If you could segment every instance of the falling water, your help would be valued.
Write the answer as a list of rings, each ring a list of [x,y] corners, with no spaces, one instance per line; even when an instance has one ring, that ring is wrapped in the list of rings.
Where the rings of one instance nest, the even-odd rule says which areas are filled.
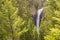
[[[39,34],[39,20],[41,20],[40,17],[43,10],[43,8],[39,9],[38,8],[37,15],[36,24],[37,30],[37,34]]]

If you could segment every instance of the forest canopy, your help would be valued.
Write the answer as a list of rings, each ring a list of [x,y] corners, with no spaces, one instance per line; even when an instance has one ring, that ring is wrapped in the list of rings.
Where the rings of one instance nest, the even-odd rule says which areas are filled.
[[[60,40],[60,0],[47,0],[49,1],[43,0],[44,1],[40,0],[0,0],[0,40]],[[36,14],[37,9],[42,8],[40,7],[45,7],[43,11],[44,14],[42,16],[40,25],[39,29],[39,33],[41,34],[37,34],[36,27],[36,26],[32,17],[33,16]]]

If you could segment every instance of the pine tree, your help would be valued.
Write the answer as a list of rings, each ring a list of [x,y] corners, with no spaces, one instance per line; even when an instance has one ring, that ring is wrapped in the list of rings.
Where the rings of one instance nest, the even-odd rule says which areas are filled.
[[[58,32],[53,30],[57,30],[60,31],[60,21],[59,21],[60,20],[60,16],[59,15],[60,15],[59,13],[60,13],[60,0],[48,0],[48,2],[46,2],[46,7],[44,12],[45,12],[45,15],[44,18],[42,19],[41,28],[43,34],[45,34],[43,35],[44,36],[45,40],[58,40],[59,39],[59,34],[60,32]],[[52,30],[53,32],[51,32]],[[54,34],[56,34],[55,36]],[[44,35],[46,35],[45,37]],[[51,29],[51,30],[50,30]],[[55,33],[54,33],[55,32]],[[51,34],[52,34],[52,35]],[[57,34],[58,34],[58,35]],[[54,36],[54,37],[53,37]]]
[[[16,5],[18,5],[16,4],[18,3],[13,0],[0,0],[0,33],[1,37],[0,35],[0,40],[18,40],[21,34],[22,35],[24,32],[29,31],[24,27],[22,31],[21,30],[20,28],[22,24],[23,26],[24,22],[25,21],[22,22],[23,19],[19,16],[18,15],[18,9]],[[13,3],[14,3],[14,4],[13,5]]]

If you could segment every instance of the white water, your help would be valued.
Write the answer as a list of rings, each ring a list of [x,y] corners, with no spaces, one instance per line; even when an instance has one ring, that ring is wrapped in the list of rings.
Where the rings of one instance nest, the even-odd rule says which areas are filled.
[[[40,18],[41,14],[43,10],[43,8],[39,9],[38,8],[37,15],[36,24],[37,30],[37,34],[39,34],[39,24],[41,19]]]

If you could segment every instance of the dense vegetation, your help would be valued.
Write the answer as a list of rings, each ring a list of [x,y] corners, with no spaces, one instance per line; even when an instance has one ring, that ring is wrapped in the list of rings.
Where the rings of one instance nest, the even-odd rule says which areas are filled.
[[[43,13],[44,13],[44,14],[41,20],[40,30],[40,34],[38,35],[36,31],[36,26],[33,21],[33,18],[30,16],[32,16],[31,11],[32,13],[31,9],[33,9],[35,7],[37,10],[38,4],[40,8],[40,5],[38,1],[37,2],[33,0],[0,0],[0,40],[60,40],[60,13],[59,15],[60,11],[60,0],[51,0],[45,1],[43,6],[45,6]],[[42,1],[41,3],[43,3]]]

